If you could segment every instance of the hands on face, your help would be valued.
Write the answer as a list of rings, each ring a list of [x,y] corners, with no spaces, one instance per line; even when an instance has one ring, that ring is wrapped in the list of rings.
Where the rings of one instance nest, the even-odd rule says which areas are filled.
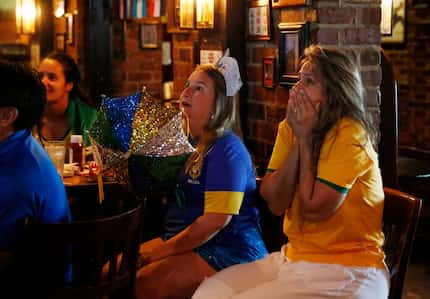
[[[306,92],[305,89],[298,84],[297,84],[291,88],[290,92],[286,118],[294,133],[297,138],[301,137],[305,138],[309,137],[312,130],[318,120],[319,113],[320,107],[320,103],[313,103],[309,96]]]

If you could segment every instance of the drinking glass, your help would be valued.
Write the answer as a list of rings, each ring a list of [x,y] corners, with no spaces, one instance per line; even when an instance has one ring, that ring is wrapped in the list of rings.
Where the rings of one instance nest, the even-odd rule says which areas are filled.
[[[60,176],[63,177],[64,167],[65,154],[66,150],[65,143],[64,141],[46,141],[44,145],[45,149],[55,166]]]

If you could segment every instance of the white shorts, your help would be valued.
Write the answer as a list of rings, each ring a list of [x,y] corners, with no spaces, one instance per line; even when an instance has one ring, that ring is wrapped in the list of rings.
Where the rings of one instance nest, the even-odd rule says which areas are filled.
[[[251,263],[232,266],[217,273],[212,277],[205,279],[193,295],[192,299],[222,299],[226,298],[237,299],[260,299],[265,298],[269,299],[304,298],[323,298],[384,299],[388,298],[390,278],[389,273],[386,269],[367,267],[348,267],[336,264],[326,264],[301,261],[297,262],[290,262],[283,256],[284,248],[279,252],[272,253],[265,258]]]

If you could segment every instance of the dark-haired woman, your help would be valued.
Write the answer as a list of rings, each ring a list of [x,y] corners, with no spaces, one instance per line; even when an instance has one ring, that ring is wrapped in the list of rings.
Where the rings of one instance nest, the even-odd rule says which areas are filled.
[[[86,131],[92,124],[96,117],[97,110],[89,105],[86,95],[82,91],[79,86],[80,76],[79,70],[73,58],[65,53],[53,53],[43,59],[39,67],[40,78],[46,90],[47,104],[41,122],[33,129],[33,133],[43,145],[45,140],[63,140],[67,141],[71,134],[76,134],[83,135],[85,144],[89,146],[89,140]]]

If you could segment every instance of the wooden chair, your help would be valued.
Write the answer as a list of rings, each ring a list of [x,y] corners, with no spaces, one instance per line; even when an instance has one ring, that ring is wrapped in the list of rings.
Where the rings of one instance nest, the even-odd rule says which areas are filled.
[[[77,221],[71,223],[53,224],[32,223],[27,226],[28,240],[28,251],[24,258],[27,276],[29,283],[26,287],[34,299],[35,293],[40,298],[122,298],[133,298],[136,268],[141,233],[142,213],[142,203],[134,208],[115,216],[91,220]],[[71,279],[66,274],[71,267]]]
[[[381,48],[381,69],[382,75],[380,89],[381,94],[380,117],[381,117],[380,126],[379,162],[384,185],[393,188],[397,188],[398,186],[397,164],[398,152],[398,126],[399,122],[398,118],[399,114],[398,109],[398,94],[397,83],[395,79],[392,66],[385,54]]]
[[[397,190],[388,188],[384,188],[385,198],[383,221],[383,228],[385,239],[384,250],[386,254],[386,262],[390,271],[391,281],[391,285],[389,295],[389,299],[402,298],[403,286],[412,249],[415,235],[421,210],[422,200]]]

